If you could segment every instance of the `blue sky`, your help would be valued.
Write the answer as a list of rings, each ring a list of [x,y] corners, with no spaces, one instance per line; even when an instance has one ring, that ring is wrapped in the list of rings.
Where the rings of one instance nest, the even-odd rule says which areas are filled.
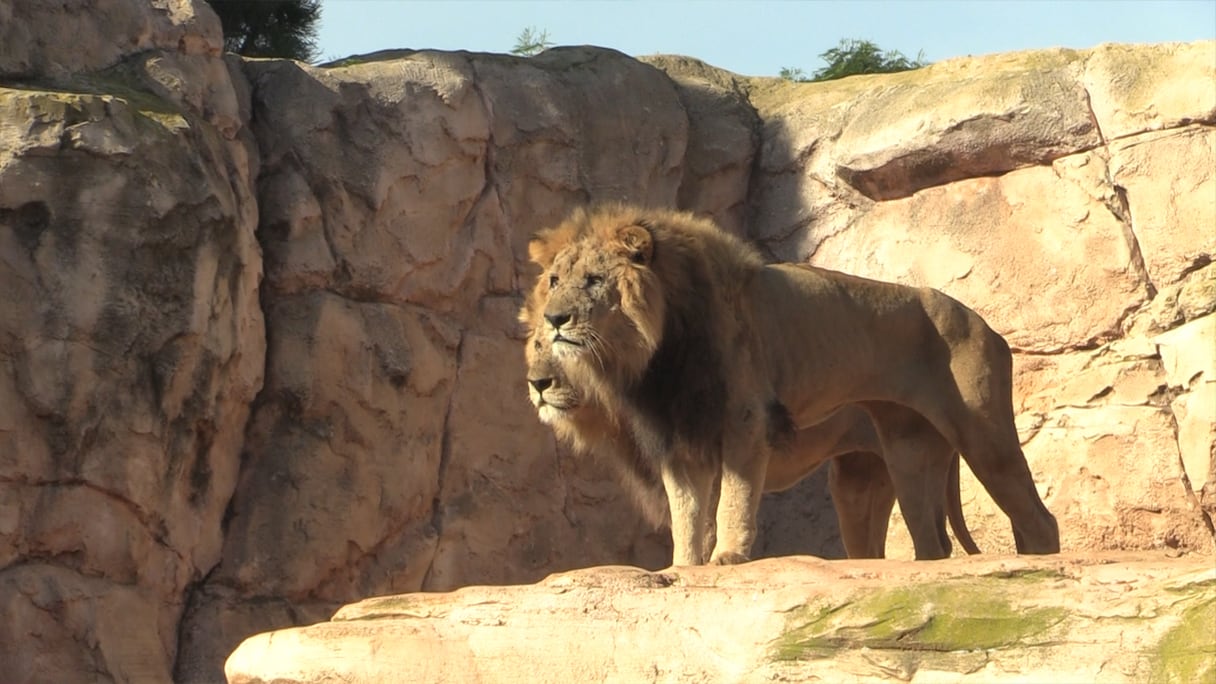
[[[1051,47],[1087,48],[1105,42],[1145,42],[1188,41],[1216,38],[1216,0],[850,0],[762,0],[751,2],[716,0],[651,1],[609,0],[525,1],[503,0],[324,0],[318,39],[321,61],[383,49],[400,48],[509,52],[524,27],[545,30],[556,45],[590,44],[611,47],[635,56],[659,53],[684,54],[744,75],[776,75],[782,67],[800,68],[809,74],[823,65],[818,55],[845,38],[866,39],[914,58],[921,50],[930,62],[952,57]]]

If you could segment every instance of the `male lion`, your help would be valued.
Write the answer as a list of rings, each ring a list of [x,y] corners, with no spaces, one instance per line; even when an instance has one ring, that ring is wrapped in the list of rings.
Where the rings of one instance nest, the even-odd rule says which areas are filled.
[[[813,425],[849,403],[861,406],[872,417],[885,461],[921,559],[948,555],[936,531],[942,525],[922,507],[924,501],[945,501],[950,458],[941,451],[914,447],[926,420],[964,459],[1012,523],[1016,547],[1020,553],[1053,553],[1059,550],[1058,526],[1038,495],[1017,438],[1012,409],[1011,355],[1007,344],[977,314],[939,291],[871,280],[803,265],[765,265],[756,251],[709,222],[685,213],[617,205],[576,212],[560,226],[537,235],[529,249],[535,261],[549,264],[536,286],[545,292],[544,331],[566,376],[627,428],[640,454],[657,463],[671,509],[675,565],[704,563],[704,542],[713,481],[721,475],[716,544],[708,562],[720,564],[746,561],[755,535],[755,516],[773,448],[770,417],[774,406],[783,407],[798,428]]]
[[[819,424],[797,431],[789,445],[776,449],[765,474],[764,491],[782,491],[794,485],[825,462],[829,462],[829,486],[847,556],[851,558],[884,558],[887,528],[896,495],[884,462],[877,455],[881,448],[869,417],[857,407],[847,405]],[[641,454],[627,429],[573,387],[551,354],[551,340],[533,329],[528,338],[525,351],[529,397],[543,422],[551,426],[559,439],[572,445],[576,451],[595,455],[611,466],[652,523],[662,524],[666,513],[660,477],[653,463]],[[953,530],[969,554],[979,552],[963,520],[958,485],[958,458],[952,457],[946,514]],[[525,324],[534,325],[540,314],[531,296],[520,315]],[[922,448],[943,448],[940,438],[930,426],[929,431],[936,442],[922,443]],[[949,550],[949,541],[943,526],[939,534]]]

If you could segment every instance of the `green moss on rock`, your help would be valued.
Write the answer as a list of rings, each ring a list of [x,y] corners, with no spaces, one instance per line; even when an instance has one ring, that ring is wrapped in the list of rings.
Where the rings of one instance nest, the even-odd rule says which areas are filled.
[[[812,608],[796,611],[789,620],[791,627],[775,644],[773,659],[786,660],[828,657],[843,648],[861,648],[938,653],[992,649],[1041,639],[1068,614],[1064,608],[1013,605],[999,586],[1005,579],[981,578],[977,580],[955,580],[881,590],[862,596],[856,601],[828,608]]]
[[[1207,596],[1192,602],[1182,611],[1179,623],[1169,630],[1159,643],[1152,659],[1150,684],[1185,684],[1216,683],[1216,597],[1207,592]]]
[[[433,617],[435,612],[419,601],[408,595],[398,595],[369,599],[345,607],[332,618],[333,621],[347,621]]]

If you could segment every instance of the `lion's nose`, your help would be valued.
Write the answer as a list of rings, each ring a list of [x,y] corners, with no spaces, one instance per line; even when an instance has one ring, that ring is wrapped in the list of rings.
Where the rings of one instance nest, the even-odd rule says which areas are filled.
[[[546,313],[544,317],[554,329],[559,329],[571,319],[571,315],[568,313],[560,313],[554,314]]]
[[[528,381],[535,390],[540,393],[549,388],[552,385],[553,379],[548,377],[544,378],[529,379]]]

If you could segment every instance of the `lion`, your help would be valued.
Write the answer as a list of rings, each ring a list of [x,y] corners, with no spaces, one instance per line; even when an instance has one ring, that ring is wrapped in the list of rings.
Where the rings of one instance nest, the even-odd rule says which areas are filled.
[[[656,464],[669,501],[675,565],[739,563],[748,559],[756,530],[755,516],[776,442],[770,435],[772,407],[781,407],[795,428],[815,425],[846,405],[860,406],[872,421],[919,559],[943,558],[949,553],[939,532],[951,458],[947,452],[916,447],[926,423],[963,458],[1011,522],[1017,552],[1035,554],[1059,552],[1058,524],[1037,493],[1013,421],[1011,353],[1007,344],[978,314],[940,291],[872,280],[807,265],[765,264],[757,251],[709,221],[684,212],[617,205],[575,211],[563,224],[536,234],[528,247],[533,260],[545,266],[535,286],[544,303],[542,332],[567,378],[628,430],[641,457]],[[704,548],[713,482],[721,478],[716,511],[717,540],[712,551]]]
[[[793,486],[827,461],[829,465],[829,487],[839,523],[842,541],[849,558],[884,558],[888,522],[896,496],[885,464],[877,454],[881,447],[869,417],[858,407],[846,406],[821,423],[795,432],[792,442],[775,453],[766,472],[764,492],[782,491]],[[531,328],[525,348],[528,394],[541,420],[552,428],[559,439],[579,452],[599,457],[613,469],[649,521],[658,526],[667,521],[661,479],[653,464],[640,453],[627,430],[570,384],[552,356],[549,338],[535,334],[538,311],[530,297],[520,317]],[[958,485],[958,457],[954,457],[951,469],[946,513],[952,529],[967,553],[979,553],[963,518]]]

